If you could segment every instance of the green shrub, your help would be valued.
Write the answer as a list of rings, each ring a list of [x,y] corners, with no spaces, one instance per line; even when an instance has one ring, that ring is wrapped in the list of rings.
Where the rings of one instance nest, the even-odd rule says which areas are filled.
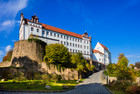
[[[140,70],[138,71],[136,71],[136,76],[139,77],[140,77]]]
[[[61,81],[62,78],[61,75],[53,74],[52,76],[51,74],[52,80],[54,80],[55,82],[60,81]]]
[[[14,80],[17,81],[21,81],[26,80],[26,76],[25,78],[24,73],[20,72],[19,72],[15,74],[15,76]]]
[[[131,81],[127,81],[121,80],[123,81],[118,80],[116,81],[115,81],[111,83],[110,82],[110,87],[112,90],[121,91],[125,91],[127,87],[132,85],[132,82]]]
[[[45,46],[47,44],[45,42],[37,38],[28,38],[28,42],[30,42],[35,41],[35,42]]]
[[[103,74],[105,75],[109,75],[108,74],[107,70],[104,70]]]
[[[27,71],[26,74],[26,78],[30,80],[33,80],[36,72],[32,69],[31,69]]]
[[[34,76],[34,80],[40,80],[41,78],[41,74],[39,73],[35,73]]]
[[[117,79],[120,80],[132,80],[130,81],[134,82],[136,78],[136,76],[134,72],[133,69],[131,69],[128,67],[123,67],[123,69],[122,67],[117,75]]]
[[[126,93],[129,94],[140,94],[140,86],[128,86],[126,89]]]
[[[43,81],[42,80],[41,84],[46,85],[51,79],[50,75],[46,74],[44,74],[44,76],[43,74],[41,78]]]

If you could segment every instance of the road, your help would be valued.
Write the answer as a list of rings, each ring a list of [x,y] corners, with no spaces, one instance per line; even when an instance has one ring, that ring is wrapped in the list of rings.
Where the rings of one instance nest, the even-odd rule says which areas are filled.
[[[100,72],[97,72],[93,74],[90,76],[88,77],[90,78],[86,78],[83,82],[78,85],[73,89],[65,92],[53,93],[45,93],[41,92],[43,93],[39,92],[4,92],[0,91],[0,94],[111,94],[102,84],[103,82],[102,77],[101,77],[103,73],[103,71],[98,71]]]

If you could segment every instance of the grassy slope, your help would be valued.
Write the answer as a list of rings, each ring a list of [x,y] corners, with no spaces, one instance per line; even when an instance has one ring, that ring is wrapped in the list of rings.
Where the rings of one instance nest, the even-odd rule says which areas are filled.
[[[0,89],[9,90],[26,90],[41,91],[63,91],[65,90],[61,87],[64,85],[68,85],[69,87],[69,89],[71,89],[75,87],[78,83],[76,83],[76,80],[64,81],[56,82],[56,83],[53,81],[47,82],[47,84],[45,84],[51,86],[51,89],[49,90],[45,89],[45,85],[43,85],[41,80],[36,81],[38,80],[30,80],[18,82],[12,81],[14,80],[10,80],[8,81],[0,82]]]

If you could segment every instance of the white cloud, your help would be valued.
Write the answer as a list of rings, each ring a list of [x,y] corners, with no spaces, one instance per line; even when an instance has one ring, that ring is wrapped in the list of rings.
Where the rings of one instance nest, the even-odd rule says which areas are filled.
[[[12,40],[12,42],[16,42],[16,40]]]
[[[14,19],[13,21],[11,20],[7,20],[3,22],[2,25],[3,26],[11,26],[15,23]]]
[[[9,33],[14,26],[16,22],[18,23],[19,21],[15,21],[15,18],[18,12],[26,7],[27,5],[28,0],[10,0],[6,1],[2,0],[1,2],[0,0],[0,13],[1,11],[0,15],[0,19],[3,19],[1,20],[0,21],[0,28],[1,26],[0,31],[9,31]]]
[[[11,45],[8,45],[8,47],[7,45],[5,49],[7,53],[9,51],[12,49]]]
[[[1,7],[0,5],[1,14],[0,15],[3,16],[10,16],[15,17],[18,12],[23,9],[27,6],[27,0],[11,0],[7,1],[0,1],[0,3]]]
[[[130,55],[126,55],[127,58],[140,58],[140,56],[139,55],[135,55],[131,54]]]

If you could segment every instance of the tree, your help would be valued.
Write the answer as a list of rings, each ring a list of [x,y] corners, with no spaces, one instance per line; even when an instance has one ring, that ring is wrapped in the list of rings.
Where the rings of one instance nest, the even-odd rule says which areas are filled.
[[[121,53],[118,58],[119,59],[117,63],[117,65],[124,66],[128,66],[128,64],[129,60],[125,57],[123,53]]]
[[[133,69],[134,69],[135,66],[133,64],[129,64],[129,67]]]
[[[62,44],[56,44],[58,43],[54,44],[46,45],[45,52],[46,52],[44,57],[44,61],[49,64],[59,65],[65,67],[66,68],[71,67],[70,58],[71,56],[66,47]]]
[[[135,65],[135,67],[140,68],[140,62],[136,62]]]
[[[113,75],[113,77],[117,75],[119,71],[118,68],[119,67],[115,64],[108,64],[107,67],[107,74],[112,77]]]
[[[136,75],[133,70],[134,69],[132,69],[128,67],[124,67],[120,69],[119,70],[119,71],[117,75],[117,79],[120,80],[129,80],[133,82],[135,81]]]
[[[10,61],[12,57],[13,50],[11,50],[7,52],[6,56],[3,57],[3,61]]]
[[[83,72],[92,71],[94,71],[92,70],[96,67],[93,65],[91,65],[88,63],[87,62],[84,58],[82,54],[83,53],[76,53],[78,54],[73,54],[71,57],[71,62],[73,66],[73,68],[75,68],[80,74],[83,70]],[[81,77],[80,76],[80,78],[81,78]]]

